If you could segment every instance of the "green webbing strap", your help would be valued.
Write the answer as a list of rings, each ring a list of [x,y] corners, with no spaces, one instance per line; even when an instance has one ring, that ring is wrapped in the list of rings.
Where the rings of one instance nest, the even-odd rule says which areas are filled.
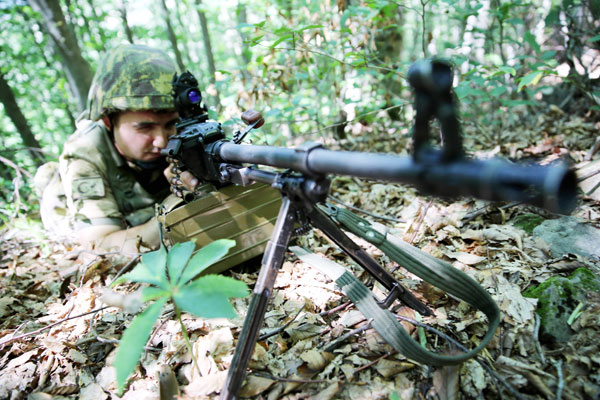
[[[454,356],[444,356],[428,351],[410,337],[390,311],[381,308],[367,287],[343,268],[332,261],[324,259],[316,260],[317,254],[309,257],[305,254],[301,258],[330,276],[368,319],[373,319],[372,326],[384,339],[398,351],[417,362],[435,365],[448,365],[461,363],[473,357],[484,348],[494,335],[500,321],[500,311],[490,295],[474,280],[449,264],[419,250],[392,236],[387,237],[366,221],[347,210],[336,208],[332,216],[348,230],[374,244],[392,259],[411,272],[428,282],[467,302],[472,306],[484,312],[489,322],[488,331],[479,345],[474,349],[466,353]],[[320,264],[320,268],[315,264]]]

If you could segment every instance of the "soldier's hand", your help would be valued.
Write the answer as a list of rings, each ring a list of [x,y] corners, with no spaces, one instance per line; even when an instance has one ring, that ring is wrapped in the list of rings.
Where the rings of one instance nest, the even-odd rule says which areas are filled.
[[[171,191],[179,197],[183,197],[185,191],[194,192],[199,183],[199,181],[191,172],[187,171],[183,171],[177,164],[172,162],[172,160],[166,160],[169,161],[169,166],[164,170],[164,174],[167,180],[171,186]]]

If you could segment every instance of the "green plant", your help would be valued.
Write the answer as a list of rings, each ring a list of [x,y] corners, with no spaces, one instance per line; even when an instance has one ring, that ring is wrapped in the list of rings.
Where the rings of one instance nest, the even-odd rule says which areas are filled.
[[[186,344],[195,363],[191,345],[188,335],[181,318],[181,310],[205,318],[233,318],[237,316],[228,298],[248,296],[249,291],[245,283],[220,275],[208,275],[195,278],[208,267],[222,258],[236,242],[231,240],[222,239],[213,242],[199,250],[192,256],[195,246],[193,242],[177,243],[168,252],[163,245],[159,250],[144,254],[139,264],[130,272],[124,275],[112,284],[116,285],[125,281],[150,284],[142,290],[142,302],[154,301],[146,309],[136,316],[121,338],[115,362],[118,392],[122,393],[126,381],[140,359],[144,347],[149,338],[151,330],[167,302],[171,300],[174,306],[176,317],[179,321]]]

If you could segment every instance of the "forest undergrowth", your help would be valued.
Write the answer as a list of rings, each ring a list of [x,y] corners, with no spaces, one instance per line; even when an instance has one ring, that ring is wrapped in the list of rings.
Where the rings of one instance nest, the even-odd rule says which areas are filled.
[[[422,196],[410,187],[348,178],[334,178],[331,194],[336,200],[392,221],[362,214],[385,224],[389,232],[467,273],[487,289],[502,310],[502,322],[492,343],[475,359],[461,365],[439,368],[412,362],[385,343],[329,278],[289,255],[278,276],[261,333],[268,337],[258,341],[242,396],[269,399],[484,399],[600,398],[600,292],[587,292],[585,305],[570,323],[570,339],[555,343],[545,336],[536,313],[537,300],[523,296],[525,290],[555,276],[567,276],[580,267],[600,274],[600,259],[575,253],[558,256],[535,234],[535,227],[560,217],[527,205],[488,203],[470,199],[444,200]],[[113,305],[118,295],[105,289],[118,272],[131,267],[135,261],[114,253],[102,254],[84,251],[69,243],[45,237],[32,216],[16,218],[0,231],[0,399],[117,399],[113,362],[119,338],[133,316]],[[179,327],[167,310],[153,331],[144,354],[122,399],[165,399],[177,392],[181,399],[217,398],[225,378],[250,298],[233,300],[240,317],[235,320],[204,320],[187,315],[183,317],[199,365],[195,368]],[[466,148],[478,156],[499,155],[513,159],[533,159],[550,162],[563,156],[593,179],[600,167],[598,154],[589,157],[600,126],[586,115],[567,114],[552,106],[545,113],[525,115],[492,130],[475,125],[465,126]],[[396,278],[434,311],[432,317],[421,317],[408,307],[393,308],[407,330],[426,347],[449,354],[456,351],[453,341],[473,349],[488,329],[484,315],[407,272],[367,242],[357,240],[374,257],[385,265]],[[409,136],[379,122],[347,126],[349,138],[334,145],[341,149],[408,154]],[[381,297],[385,293],[316,230],[298,239],[298,243],[348,267]],[[600,189],[581,196],[571,218],[596,230],[600,229]],[[257,280],[257,268],[249,264],[226,273],[251,285]],[[121,295],[135,290],[135,285],[118,288]],[[443,332],[450,342],[434,332]]]

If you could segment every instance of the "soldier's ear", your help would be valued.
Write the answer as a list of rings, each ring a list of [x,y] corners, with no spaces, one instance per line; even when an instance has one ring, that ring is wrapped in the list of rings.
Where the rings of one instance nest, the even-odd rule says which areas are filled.
[[[112,122],[111,118],[108,117],[110,116],[104,116],[106,117],[102,117],[101,119],[103,122],[106,128],[110,131],[112,128]]]

